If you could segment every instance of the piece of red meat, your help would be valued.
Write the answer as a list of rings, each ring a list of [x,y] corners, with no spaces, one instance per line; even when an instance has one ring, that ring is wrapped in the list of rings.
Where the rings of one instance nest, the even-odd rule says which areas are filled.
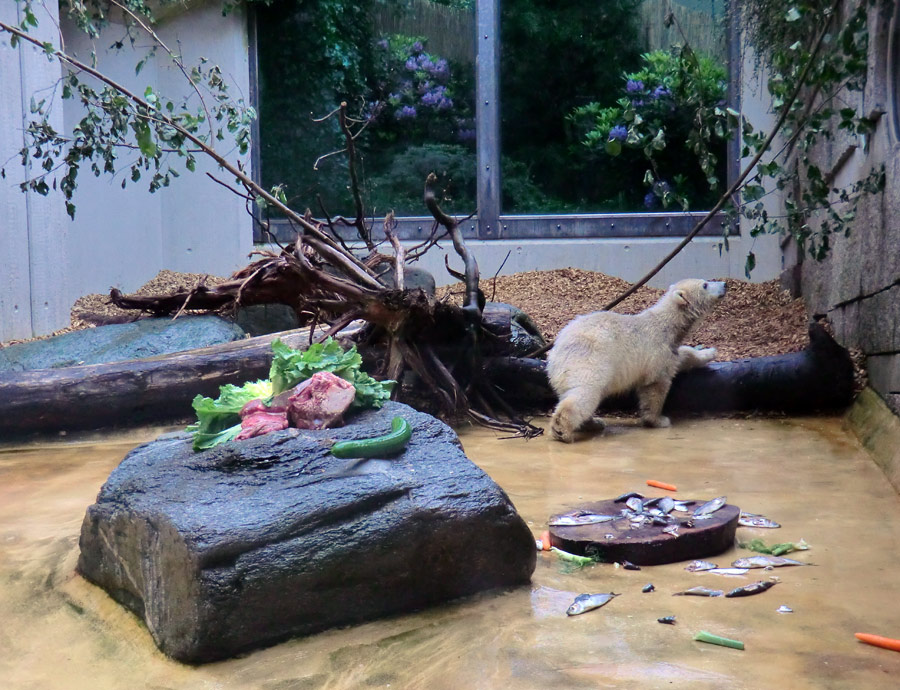
[[[355,388],[351,383],[329,372],[318,372],[294,388],[294,393],[290,396],[287,414],[291,425],[303,429],[324,429],[342,424],[344,412],[349,408],[355,397]]]
[[[241,431],[236,438],[236,440],[242,440],[256,437],[287,428],[288,424],[287,414],[284,412],[272,413],[274,412],[254,411],[241,419]]]

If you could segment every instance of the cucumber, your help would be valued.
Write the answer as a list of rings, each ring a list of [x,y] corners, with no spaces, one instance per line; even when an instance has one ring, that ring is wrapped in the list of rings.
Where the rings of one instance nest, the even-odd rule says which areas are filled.
[[[389,455],[402,451],[411,437],[412,427],[406,419],[398,416],[393,418],[391,425],[391,433],[373,438],[337,442],[331,448],[331,453],[337,458],[365,458]]]

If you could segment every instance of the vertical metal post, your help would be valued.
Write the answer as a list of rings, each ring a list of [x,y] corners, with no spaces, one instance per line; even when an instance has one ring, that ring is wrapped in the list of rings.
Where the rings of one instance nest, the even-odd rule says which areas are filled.
[[[499,27],[500,19],[499,0],[476,0],[476,92],[477,174],[478,234],[480,238],[498,237],[501,195],[500,163],[499,94],[500,42]]]

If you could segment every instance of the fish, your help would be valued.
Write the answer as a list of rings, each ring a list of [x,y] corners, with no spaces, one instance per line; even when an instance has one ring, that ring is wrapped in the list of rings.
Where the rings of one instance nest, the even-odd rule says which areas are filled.
[[[590,594],[586,593],[576,596],[573,602],[566,611],[567,615],[572,616],[577,615],[602,607],[619,594],[613,593],[602,593]]]
[[[577,526],[603,523],[618,519],[620,516],[615,516],[587,513],[571,514],[561,515],[550,520],[548,526]]]
[[[642,589],[642,593],[649,593],[655,591],[655,586],[651,583],[646,584]]]
[[[613,503],[621,503],[626,501],[631,498],[636,498],[642,501],[643,496],[636,492],[627,492],[614,499]]]
[[[736,588],[725,594],[726,598],[749,596],[761,593],[767,590],[777,584],[777,581],[759,581],[740,587]]]
[[[776,608],[776,612],[781,613],[793,613],[793,609],[785,605],[781,605],[777,610]]]
[[[674,537],[678,536],[679,527],[676,523],[663,529],[663,533],[667,533]]]
[[[694,596],[717,597],[724,595],[724,590],[716,590],[698,586],[681,592],[674,593],[673,596]]]
[[[630,498],[625,501],[626,506],[631,510],[635,512],[641,512],[643,508],[643,501],[639,498],[635,496]]]
[[[720,496],[705,503],[694,510],[692,515],[694,519],[706,519],[725,505],[727,501],[727,496]]]
[[[665,515],[673,511],[675,507],[675,501],[671,497],[665,496],[658,502],[657,506]]]
[[[661,502],[664,497],[663,496],[659,496],[643,500],[642,504],[644,509],[646,509],[655,506]]]
[[[689,512],[689,505],[691,505],[695,502],[691,501],[674,501],[673,510],[679,512]]]
[[[685,571],[694,572],[705,571],[714,569],[718,567],[717,565],[711,562],[700,560],[694,560],[685,567]]]
[[[703,571],[712,574],[725,575],[732,576],[739,575],[743,575],[748,572],[748,568],[715,568],[709,570]]]
[[[621,563],[622,567],[627,570],[641,570],[641,567],[627,560],[622,560]]]
[[[662,617],[657,619],[658,623],[672,625],[676,624],[676,618],[673,614],[672,616],[668,616]]]
[[[813,564],[782,557],[763,555],[756,555],[751,557],[737,559],[731,565],[736,568],[760,568],[775,567],[794,566],[813,565]]]
[[[773,521],[761,515],[741,512],[738,521],[738,525],[747,527],[762,528],[767,528],[772,529],[782,527],[779,523]]]

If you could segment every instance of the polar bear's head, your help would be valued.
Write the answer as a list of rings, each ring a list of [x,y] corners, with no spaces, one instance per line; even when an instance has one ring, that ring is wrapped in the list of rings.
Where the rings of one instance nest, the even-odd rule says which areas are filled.
[[[673,302],[680,308],[685,310],[694,320],[698,319],[713,308],[720,299],[726,294],[726,283],[719,281],[710,281],[699,279],[687,279],[670,286],[664,298]]]

